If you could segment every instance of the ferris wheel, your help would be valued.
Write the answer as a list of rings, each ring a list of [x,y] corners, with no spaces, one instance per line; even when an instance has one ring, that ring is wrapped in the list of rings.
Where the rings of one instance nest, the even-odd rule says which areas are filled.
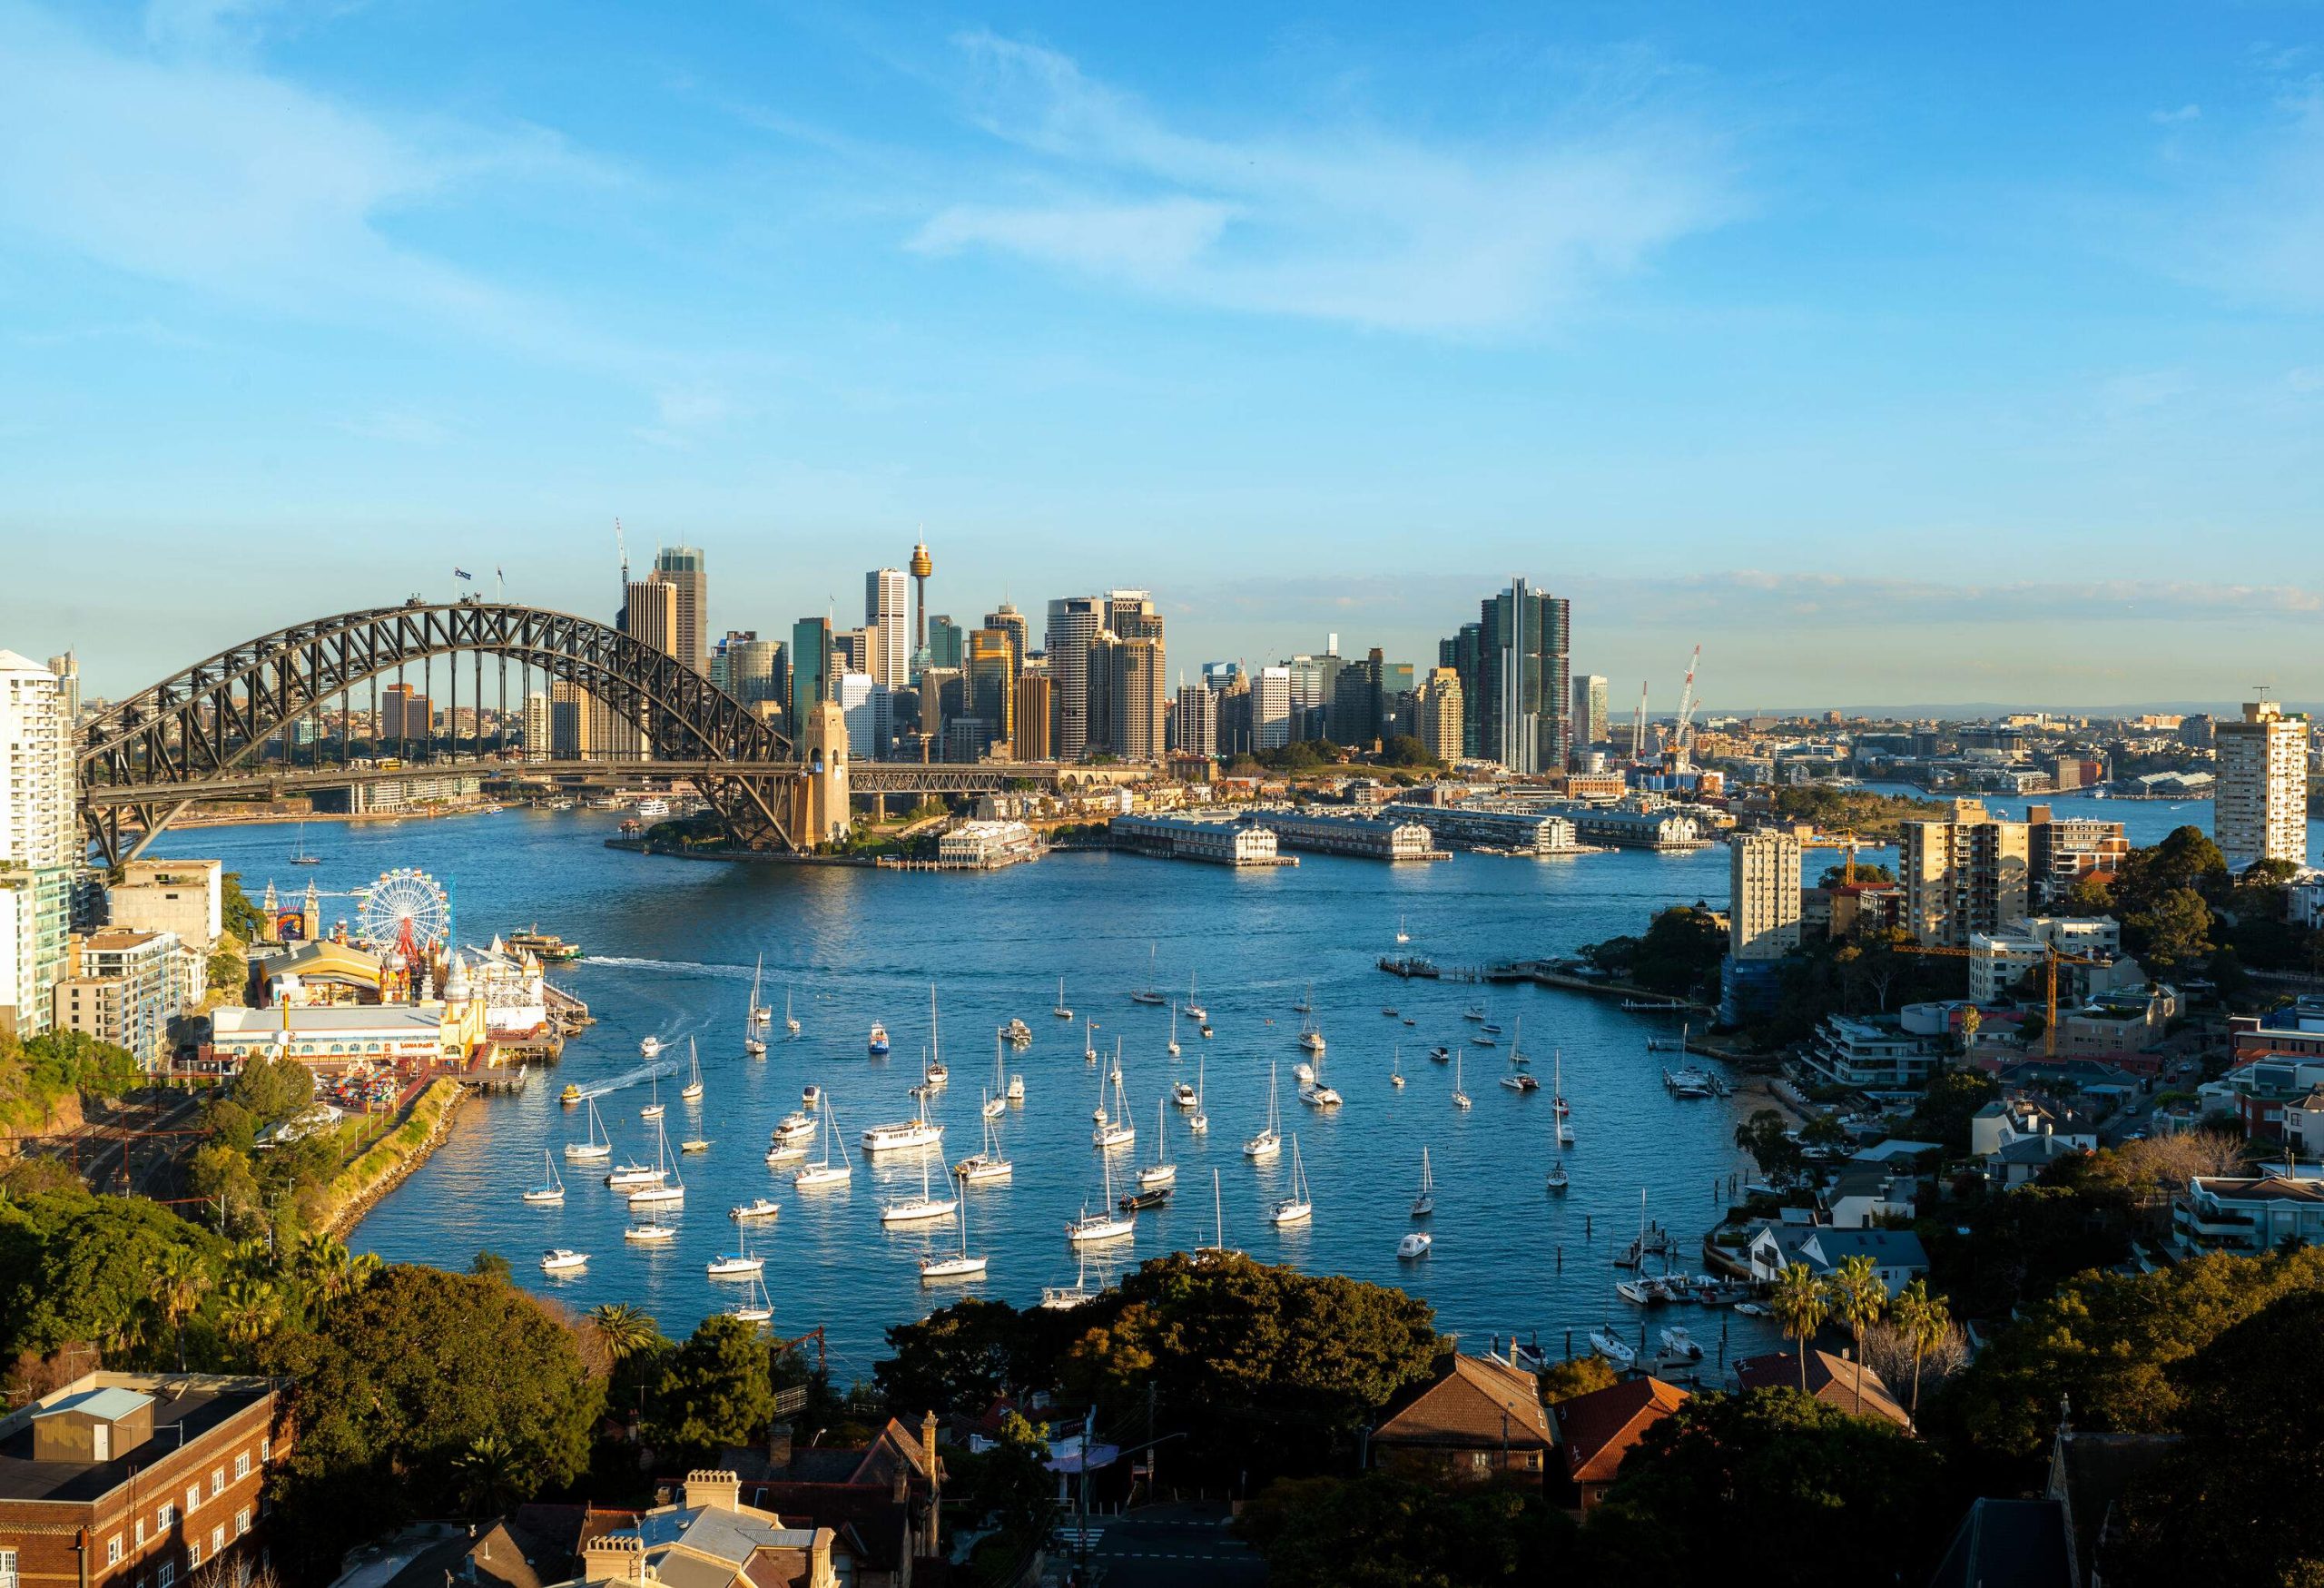
[[[360,893],[356,932],[360,944],[379,953],[399,949],[409,964],[431,946],[450,941],[450,909],[448,891],[429,874],[416,868],[405,867],[387,872]]]

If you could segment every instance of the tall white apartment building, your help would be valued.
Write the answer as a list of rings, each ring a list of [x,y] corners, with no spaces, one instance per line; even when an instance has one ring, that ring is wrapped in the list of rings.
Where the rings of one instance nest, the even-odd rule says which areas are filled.
[[[1253,675],[1251,705],[1253,745],[1258,749],[1281,749],[1290,743],[1293,691],[1292,670],[1288,666],[1263,666]]]
[[[527,762],[544,762],[549,758],[553,736],[551,703],[547,693],[535,691],[528,695],[525,704],[522,731],[523,755]]]
[[[866,670],[881,687],[892,692],[905,688],[911,662],[909,587],[904,571],[888,567],[866,573],[865,627],[870,642]]]
[[[76,815],[72,724],[67,715],[64,684],[51,669],[12,651],[0,650],[0,1030],[27,1037],[50,1031],[53,1018],[52,986],[64,973],[74,874],[83,853]]]
[[[1729,952],[1737,961],[1774,960],[1797,948],[1801,941],[1802,875],[1802,844],[1797,834],[1758,830],[1738,836],[1730,843]]]
[[[1210,688],[1198,685],[1182,685],[1176,694],[1175,747],[1182,754],[1215,755],[1217,748],[1217,696]]]
[[[2260,860],[2284,860],[2303,867],[2307,863],[2307,805],[2309,721],[2304,714],[2285,714],[2277,701],[2244,703],[2242,722],[2217,722],[2212,729],[2217,767],[2214,805],[2214,838],[2231,871],[2240,872]]]

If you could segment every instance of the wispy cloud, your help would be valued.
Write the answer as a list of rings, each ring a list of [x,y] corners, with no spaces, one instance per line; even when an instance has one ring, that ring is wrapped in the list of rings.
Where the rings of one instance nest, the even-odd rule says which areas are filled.
[[[2270,102],[2263,125],[2248,138],[2214,153],[2212,163],[2188,168],[2201,185],[2188,194],[2184,208],[2165,219],[2172,232],[2167,256],[2180,261],[2181,273],[2244,299],[2307,311],[2324,308],[2324,77],[2309,76],[2285,84]]]
[[[2167,126],[2180,125],[2198,121],[2201,115],[2201,105],[2189,102],[2175,109],[2155,111],[2150,113],[2150,120],[2157,125]]]
[[[1551,127],[1490,143],[1424,138],[1349,119],[1329,129],[1226,138],[1181,130],[1127,94],[1088,76],[1067,54],[982,32],[960,40],[974,75],[973,119],[1019,154],[1018,165],[988,183],[1001,192],[942,207],[910,240],[915,251],[940,256],[982,248],[1160,296],[1233,310],[1319,318],[1405,331],[1459,335],[1531,326],[1550,321],[1679,240],[1721,224],[1741,212],[1732,160],[1719,140],[1686,117],[1640,103],[1593,109],[1590,126]]]

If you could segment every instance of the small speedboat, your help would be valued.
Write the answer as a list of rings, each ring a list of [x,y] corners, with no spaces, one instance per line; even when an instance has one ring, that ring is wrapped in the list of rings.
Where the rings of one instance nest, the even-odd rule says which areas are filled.
[[[1755,1317],[1767,1317],[1772,1316],[1771,1309],[1766,1305],[1757,1301],[1747,1300],[1737,1303],[1734,1309],[1740,1316]]]
[[[649,1059],[656,1056],[662,1050],[662,1044],[657,1037],[650,1035],[641,1040],[639,1046],[641,1055]]]
[[[560,1248],[547,1249],[539,1264],[544,1272],[552,1274],[570,1272],[585,1267],[589,1258],[586,1253]]]
[[[815,1083],[810,1083],[802,1090],[802,1106],[804,1110],[812,1112],[820,1108],[822,1098],[822,1090]]]
[[[1522,1094],[1540,1090],[1538,1082],[1530,1075],[1519,1073],[1502,1076],[1500,1080],[1501,1086]]]
[[[1199,1035],[1205,1039],[1212,1038],[1214,1034],[1213,1026],[1206,1021],[1198,1026]]]
[[[1452,1054],[1448,1047],[1439,1045],[1429,1050],[1428,1056],[1431,1060],[1441,1064],[1450,1062]]]
[[[1433,1238],[1428,1232],[1413,1231],[1406,1234],[1400,1239],[1396,1250],[1397,1258],[1404,1259],[1417,1258],[1427,1256],[1433,1246]]]
[[[1380,1012],[1384,1017],[1392,1019],[1398,1018],[1400,1012],[1393,1007],[1383,1006]]]
[[[886,1057],[891,1050],[887,1031],[882,1024],[874,1021],[870,1030],[867,1043],[868,1054],[873,1058]]]
[[[700,1154],[708,1152],[712,1143],[708,1139],[694,1138],[682,1140],[680,1144],[680,1152],[687,1154]]]
[[[576,1104],[582,1100],[582,1093],[577,1084],[567,1082],[560,1094],[560,1101],[568,1106]]]
[[[803,1142],[791,1141],[777,1141],[765,1153],[764,1161],[772,1167],[803,1159],[806,1155],[806,1148]]]
[[[1161,1207],[1170,1199],[1172,1189],[1168,1187],[1160,1187],[1119,1198],[1118,1206],[1125,1212],[1135,1212]]]
[[[1194,1109],[1199,1101],[1198,1094],[1193,1087],[1182,1081],[1174,1086],[1172,1097],[1175,1105],[1183,1109]]]
[[[1553,1165],[1548,1173],[1545,1183],[1547,1190],[1553,1193],[1561,1193],[1568,1189],[1570,1182],[1567,1171],[1561,1160]]]
[[[760,1197],[750,1202],[737,1206],[730,1210],[730,1218],[738,1222],[773,1218],[780,1214],[780,1205],[767,1198]]]
[[[665,1169],[633,1162],[616,1167],[605,1177],[605,1185],[616,1189],[659,1183],[667,1177]]]

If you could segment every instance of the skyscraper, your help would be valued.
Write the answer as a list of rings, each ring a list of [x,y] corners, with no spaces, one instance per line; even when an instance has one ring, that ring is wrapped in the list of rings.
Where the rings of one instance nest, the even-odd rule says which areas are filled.
[[[759,639],[755,631],[729,631],[714,650],[710,671],[712,681],[745,704],[783,703],[786,697],[786,680],[783,676],[786,651],[780,642]]]
[[[2028,824],[1996,819],[1975,799],[1955,799],[1948,821],[1905,821],[1899,829],[1897,877],[1905,892],[1905,924],[1924,945],[1967,948],[1971,933],[1995,934],[2018,923],[2028,914],[2031,897],[2031,850]]]
[[[1088,731],[1090,750],[1101,750],[1128,762],[1154,763],[1164,757],[1167,691],[1163,672],[1165,646],[1157,637],[1123,638],[1108,629],[1097,635],[1088,650]]]
[[[1590,675],[1574,677],[1572,681],[1571,731],[1575,754],[1605,742],[1608,736],[1609,700],[1609,680],[1603,676]]]
[[[1433,669],[1420,692],[1414,734],[1426,752],[1435,760],[1448,764],[1464,756],[1462,732],[1463,712],[1462,687],[1457,670],[1446,665]]]
[[[694,547],[673,547],[658,550],[654,571],[655,577],[676,591],[672,640],[663,647],[698,672],[707,673],[709,658],[706,567],[704,552]]]
[[[964,669],[964,715],[985,721],[996,739],[1012,737],[1013,691],[1016,679],[1016,663],[1011,636],[1004,628],[979,628],[969,633]]]
[[[1054,704],[1053,758],[1069,763],[1080,760],[1090,749],[1088,653],[1092,641],[1105,626],[1105,603],[1095,596],[1053,599],[1049,602],[1045,643]]]
[[[1206,686],[1182,684],[1176,695],[1175,731],[1175,749],[1181,755],[1214,755],[1217,753],[1218,707],[1217,695]]]
[[[396,747],[390,753],[401,755],[424,755],[433,736],[432,702],[415,686],[405,682],[388,686],[381,690],[380,738]]]
[[[588,759],[595,749],[594,729],[596,725],[594,699],[577,685],[564,679],[553,679],[548,693],[548,747],[550,757],[558,760]]]
[[[791,652],[791,684],[786,716],[793,735],[803,731],[815,705],[832,697],[834,645],[831,621],[827,616],[796,620],[793,626]]]
[[[984,620],[984,627],[1007,631],[1010,636],[1013,669],[1021,672],[1025,656],[1029,647],[1029,631],[1026,616],[1010,603],[1004,601],[994,612],[987,614]]]
[[[1260,750],[1283,748],[1291,742],[1292,673],[1287,666],[1264,666],[1253,676],[1251,706],[1253,747]]]
[[[964,631],[946,615],[934,615],[929,621],[929,631],[923,656],[923,665],[957,669],[963,667],[965,656]]]
[[[12,651],[0,650],[0,1033],[28,1037],[50,1031],[54,1017],[52,987],[65,972],[74,874],[84,851],[75,807],[76,788],[72,724],[66,714],[65,686],[55,672]]]
[[[1384,666],[1382,651],[1375,647],[1363,660],[1345,663],[1338,671],[1329,705],[1329,737],[1338,745],[1367,748],[1380,737],[1382,711],[1382,676]]]
[[[2260,860],[2283,860],[2303,867],[2307,863],[2307,763],[2309,724],[2304,714],[2285,714],[2277,701],[2245,702],[2241,722],[2218,721],[2212,730],[2217,766],[2213,835],[2231,871],[2240,873]]]
[[[1046,761],[1054,758],[1052,737],[1052,682],[1047,672],[1025,671],[1018,676],[1013,691],[1011,722],[1012,757],[1020,761]]]
[[[60,681],[61,706],[68,730],[77,725],[82,710],[81,676],[75,651],[69,649],[64,653],[48,657],[47,667]]]
[[[865,628],[871,639],[867,670],[881,686],[891,691],[906,687],[912,652],[910,644],[907,577],[901,570],[891,567],[873,570],[866,574]]]
[[[1484,686],[1483,626],[1480,622],[1462,625],[1453,635],[1439,642],[1439,665],[1453,668],[1462,688],[1462,756],[1471,760],[1489,759],[1484,743],[1482,702]]]
[[[1796,834],[1762,829],[1738,836],[1730,842],[1729,953],[1738,961],[1776,960],[1797,948],[1800,942],[1802,843]]]
[[[1481,747],[1483,755],[1521,774],[1563,769],[1571,754],[1569,646],[1569,602],[1534,590],[1520,577],[1507,590],[1482,601],[1481,614]]]
[[[551,705],[548,694],[536,691],[527,695],[525,704],[522,730],[522,745],[524,759],[528,762],[541,762],[548,759],[552,750],[553,734]]]

